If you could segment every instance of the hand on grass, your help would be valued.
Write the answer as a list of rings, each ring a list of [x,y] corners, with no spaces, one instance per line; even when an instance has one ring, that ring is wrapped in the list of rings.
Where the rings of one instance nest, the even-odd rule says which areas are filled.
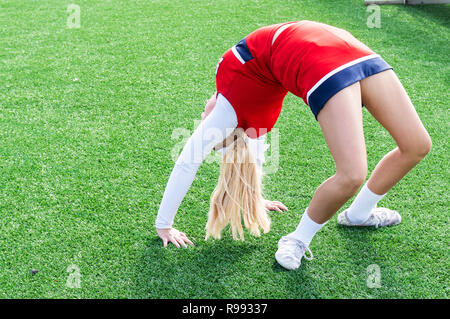
[[[275,211],[273,210],[281,212],[284,210],[284,211],[288,211],[288,209],[283,203],[276,201],[274,201],[264,200],[264,205],[266,210]]]
[[[185,233],[179,231],[174,228],[162,229],[158,229],[157,227],[157,232],[159,237],[162,239],[164,247],[167,247],[168,243],[170,242],[174,244],[177,248],[180,248],[180,244],[182,247],[187,248],[187,244],[194,245],[187,237]]]

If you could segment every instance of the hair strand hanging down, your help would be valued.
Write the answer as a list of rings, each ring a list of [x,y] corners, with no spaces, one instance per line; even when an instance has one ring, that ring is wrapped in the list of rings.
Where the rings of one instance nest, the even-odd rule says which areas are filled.
[[[254,158],[245,140],[245,134],[243,130],[239,128],[232,133],[234,136],[234,141],[228,146],[221,163],[220,174],[217,185],[211,197],[208,221],[206,225],[206,240],[211,236],[216,239],[220,239],[222,230],[230,223],[233,238],[244,240],[244,234],[242,226],[242,218],[246,227],[254,236],[260,236],[260,226],[266,234],[270,229],[270,220],[265,209],[261,192],[261,176],[259,176]]]

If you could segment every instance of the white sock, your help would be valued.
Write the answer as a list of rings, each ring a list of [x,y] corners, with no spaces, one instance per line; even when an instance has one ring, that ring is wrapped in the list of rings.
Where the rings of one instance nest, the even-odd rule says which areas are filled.
[[[310,243],[315,234],[327,223],[319,224],[315,222],[310,218],[306,209],[303,215],[302,216],[301,220],[295,231],[287,235],[290,237],[292,237],[301,241],[308,247]]]
[[[363,224],[370,216],[371,211],[377,204],[386,194],[380,195],[374,193],[368,188],[366,183],[362,188],[351,205],[347,210],[347,217],[350,222],[356,225]]]

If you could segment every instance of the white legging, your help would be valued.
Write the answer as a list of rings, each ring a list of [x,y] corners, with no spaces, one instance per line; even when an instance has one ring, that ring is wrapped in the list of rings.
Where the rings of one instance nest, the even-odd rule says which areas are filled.
[[[219,94],[214,108],[210,114],[200,124],[188,140],[181,153],[173,169],[168,181],[158,213],[155,224],[156,228],[171,228],[177,211],[181,203],[192,183],[195,177],[197,170],[204,159],[211,151],[215,145],[223,141],[237,126],[237,116],[231,104],[227,101],[225,97]]]

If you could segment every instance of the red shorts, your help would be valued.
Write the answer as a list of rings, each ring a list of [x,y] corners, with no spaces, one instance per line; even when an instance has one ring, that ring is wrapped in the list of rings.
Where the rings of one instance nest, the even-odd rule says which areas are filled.
[[[293,23],[291,22],[263,27],[253,32],[224,54],[219,62],[216,74],[216,82],[217,92],[222,94],[231,104],[235,110],[238,120],[238,126],[246,130],[249,137],[257,137],[271,130],[279,116],[284,98],[288,91],[303,99],[316,117],[327,101],[335,94],[344,88],[364,78],[391,68],[385,61],[347,31],[320,23],[307,20]],[[292,24],[281,32],[272,44],[273,37],[279,28],[287,24]]]

